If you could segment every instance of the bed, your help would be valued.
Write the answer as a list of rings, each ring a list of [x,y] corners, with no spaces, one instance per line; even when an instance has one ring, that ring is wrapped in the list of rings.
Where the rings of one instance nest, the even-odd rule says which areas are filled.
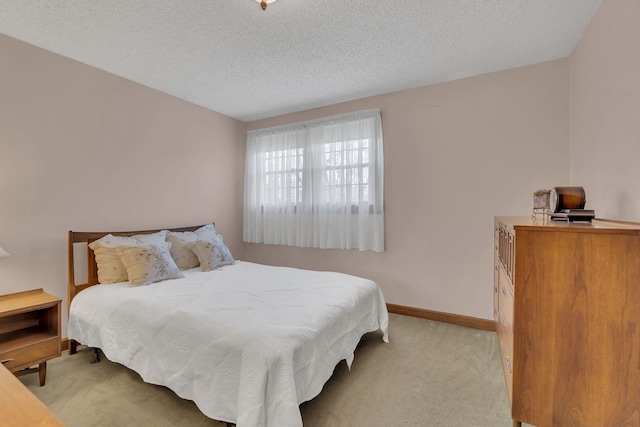
[[[319,394],[337,364],[344,360],[350,366],[362,335],[381,330],[383,342],[388,342],[388,314],[383,296],[376,282],[346,274],[261,265],[239,260],[204,272],[199,266],[179,271],[182,277],[134,287],[126,281],[100,285],[94,251],[87,245],[106,236],[138,236],[157,233],[162,230],[125,232],[69,232],[69,325],[70,353],[74,354],[78,343],[101,349],[106,357],[135,371],[147,382],[168,387],[181,397],[193,401],[206,416],[242,427],[269,426],[303,426],[299,405]],[[75,284],[77,252],[79,246],[86,246],[87,283]],[[192,233],[201,230],[203,226],[168,229],[168,233]]]

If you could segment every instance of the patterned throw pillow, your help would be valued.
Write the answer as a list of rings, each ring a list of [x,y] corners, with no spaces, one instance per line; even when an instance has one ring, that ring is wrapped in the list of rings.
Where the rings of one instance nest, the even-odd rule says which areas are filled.
[[[170,254],[171,243],[156,244],[129,246],[121,246],[117,248],[117,252],[126,269],[129,278],[130,286],[145,285],[159,281],[185,277],[178,268]]]
[[[164,230],[156,233],[137,235],[128,237],[116,236],[108,234],[88,245],[94,252],[98,271],[98,280],[100,284],[105,284],[128,281],[128,276],[127,271],[116,251],[117,246],[140,245],[164,243],[168,231]]]
[[[187,243],[187,246],[195,253],[199,260],[202,271],[210,271],[218,267],[225,265],[233,264],[235,261],[226,245],[225,245],[221,236],[217,235],[213,239],[199,240]]]
[[[210,240],[214,238],[217,233],[213,224],[208,224],[192,232],[168,232],[166,238],[168,242],[172,243],[171,254],[179,269],[182,270],[193,268],[198,266],[199,262],[198,258],[190,248],[186,244],[201,239]]]

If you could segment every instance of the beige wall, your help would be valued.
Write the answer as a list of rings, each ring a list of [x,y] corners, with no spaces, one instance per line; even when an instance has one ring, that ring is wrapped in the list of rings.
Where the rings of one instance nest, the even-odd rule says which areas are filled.
[[[403,305],[488,319],[492,319],[493,243],[493,215],[528,215],[532,208],[532,194],[535,190],[569,182],[568,60],[550,62],[331,106],[250,123],[247,129],[254,129],[369,108],[380,108],[382,113],[385,157],[385,229],[386,249],[384,253],[332,250],[303,249],[269,245],[245,244],[245,258],[250,261],[322,270],[336,270],[375,279],[380,285],[388,302]]]
[[[605,0],[570,58],[570,133],[571,155],[571,184],[584,186],[587,197],[587,207],[594,209],[599,217],[636,221],[640,221],[640,5],[639,0]]]
[[[0,244],[13,255],[0,260],[0,294],[40,288],[63,298],[66,308],[67,260],[67,231],[71,229],[82,231],[138,229],[199,224],[214,220],[232,251],[241,255],[241,219],[242,171],[238,170],[246,134],[245,124],[162,93],[4,36],[0,35]],[[66,335],[66,309],[63,324]]]

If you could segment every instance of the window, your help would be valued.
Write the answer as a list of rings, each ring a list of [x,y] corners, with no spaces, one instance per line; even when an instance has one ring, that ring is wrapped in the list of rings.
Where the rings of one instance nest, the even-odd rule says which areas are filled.
[[[303,157],[304,151],[301,147],[296,149],[291,149],[270,151],[264,152],[264,174],[263,193],[262,197],[263,203],[271,203],[275,207],[285,205],[291,202],[296,207],[302,200],[302,179]]]
[[[333,248],[384,251],[383,176],[383,146],[380,114],[377,109],[348,114],[272,128],[249,131],[247,137],[247,152],[245,176],[244,242],[279,244],[304,247]]]

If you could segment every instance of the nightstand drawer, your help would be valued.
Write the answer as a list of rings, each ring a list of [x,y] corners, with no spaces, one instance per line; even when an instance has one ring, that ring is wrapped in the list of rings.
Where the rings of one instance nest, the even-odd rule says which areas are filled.
[[[0,353],[0,360],[5,367],[12,371],[24,369],[57,356],[59,356],[59,343],[57,335],[45,340],[14,350]]]

